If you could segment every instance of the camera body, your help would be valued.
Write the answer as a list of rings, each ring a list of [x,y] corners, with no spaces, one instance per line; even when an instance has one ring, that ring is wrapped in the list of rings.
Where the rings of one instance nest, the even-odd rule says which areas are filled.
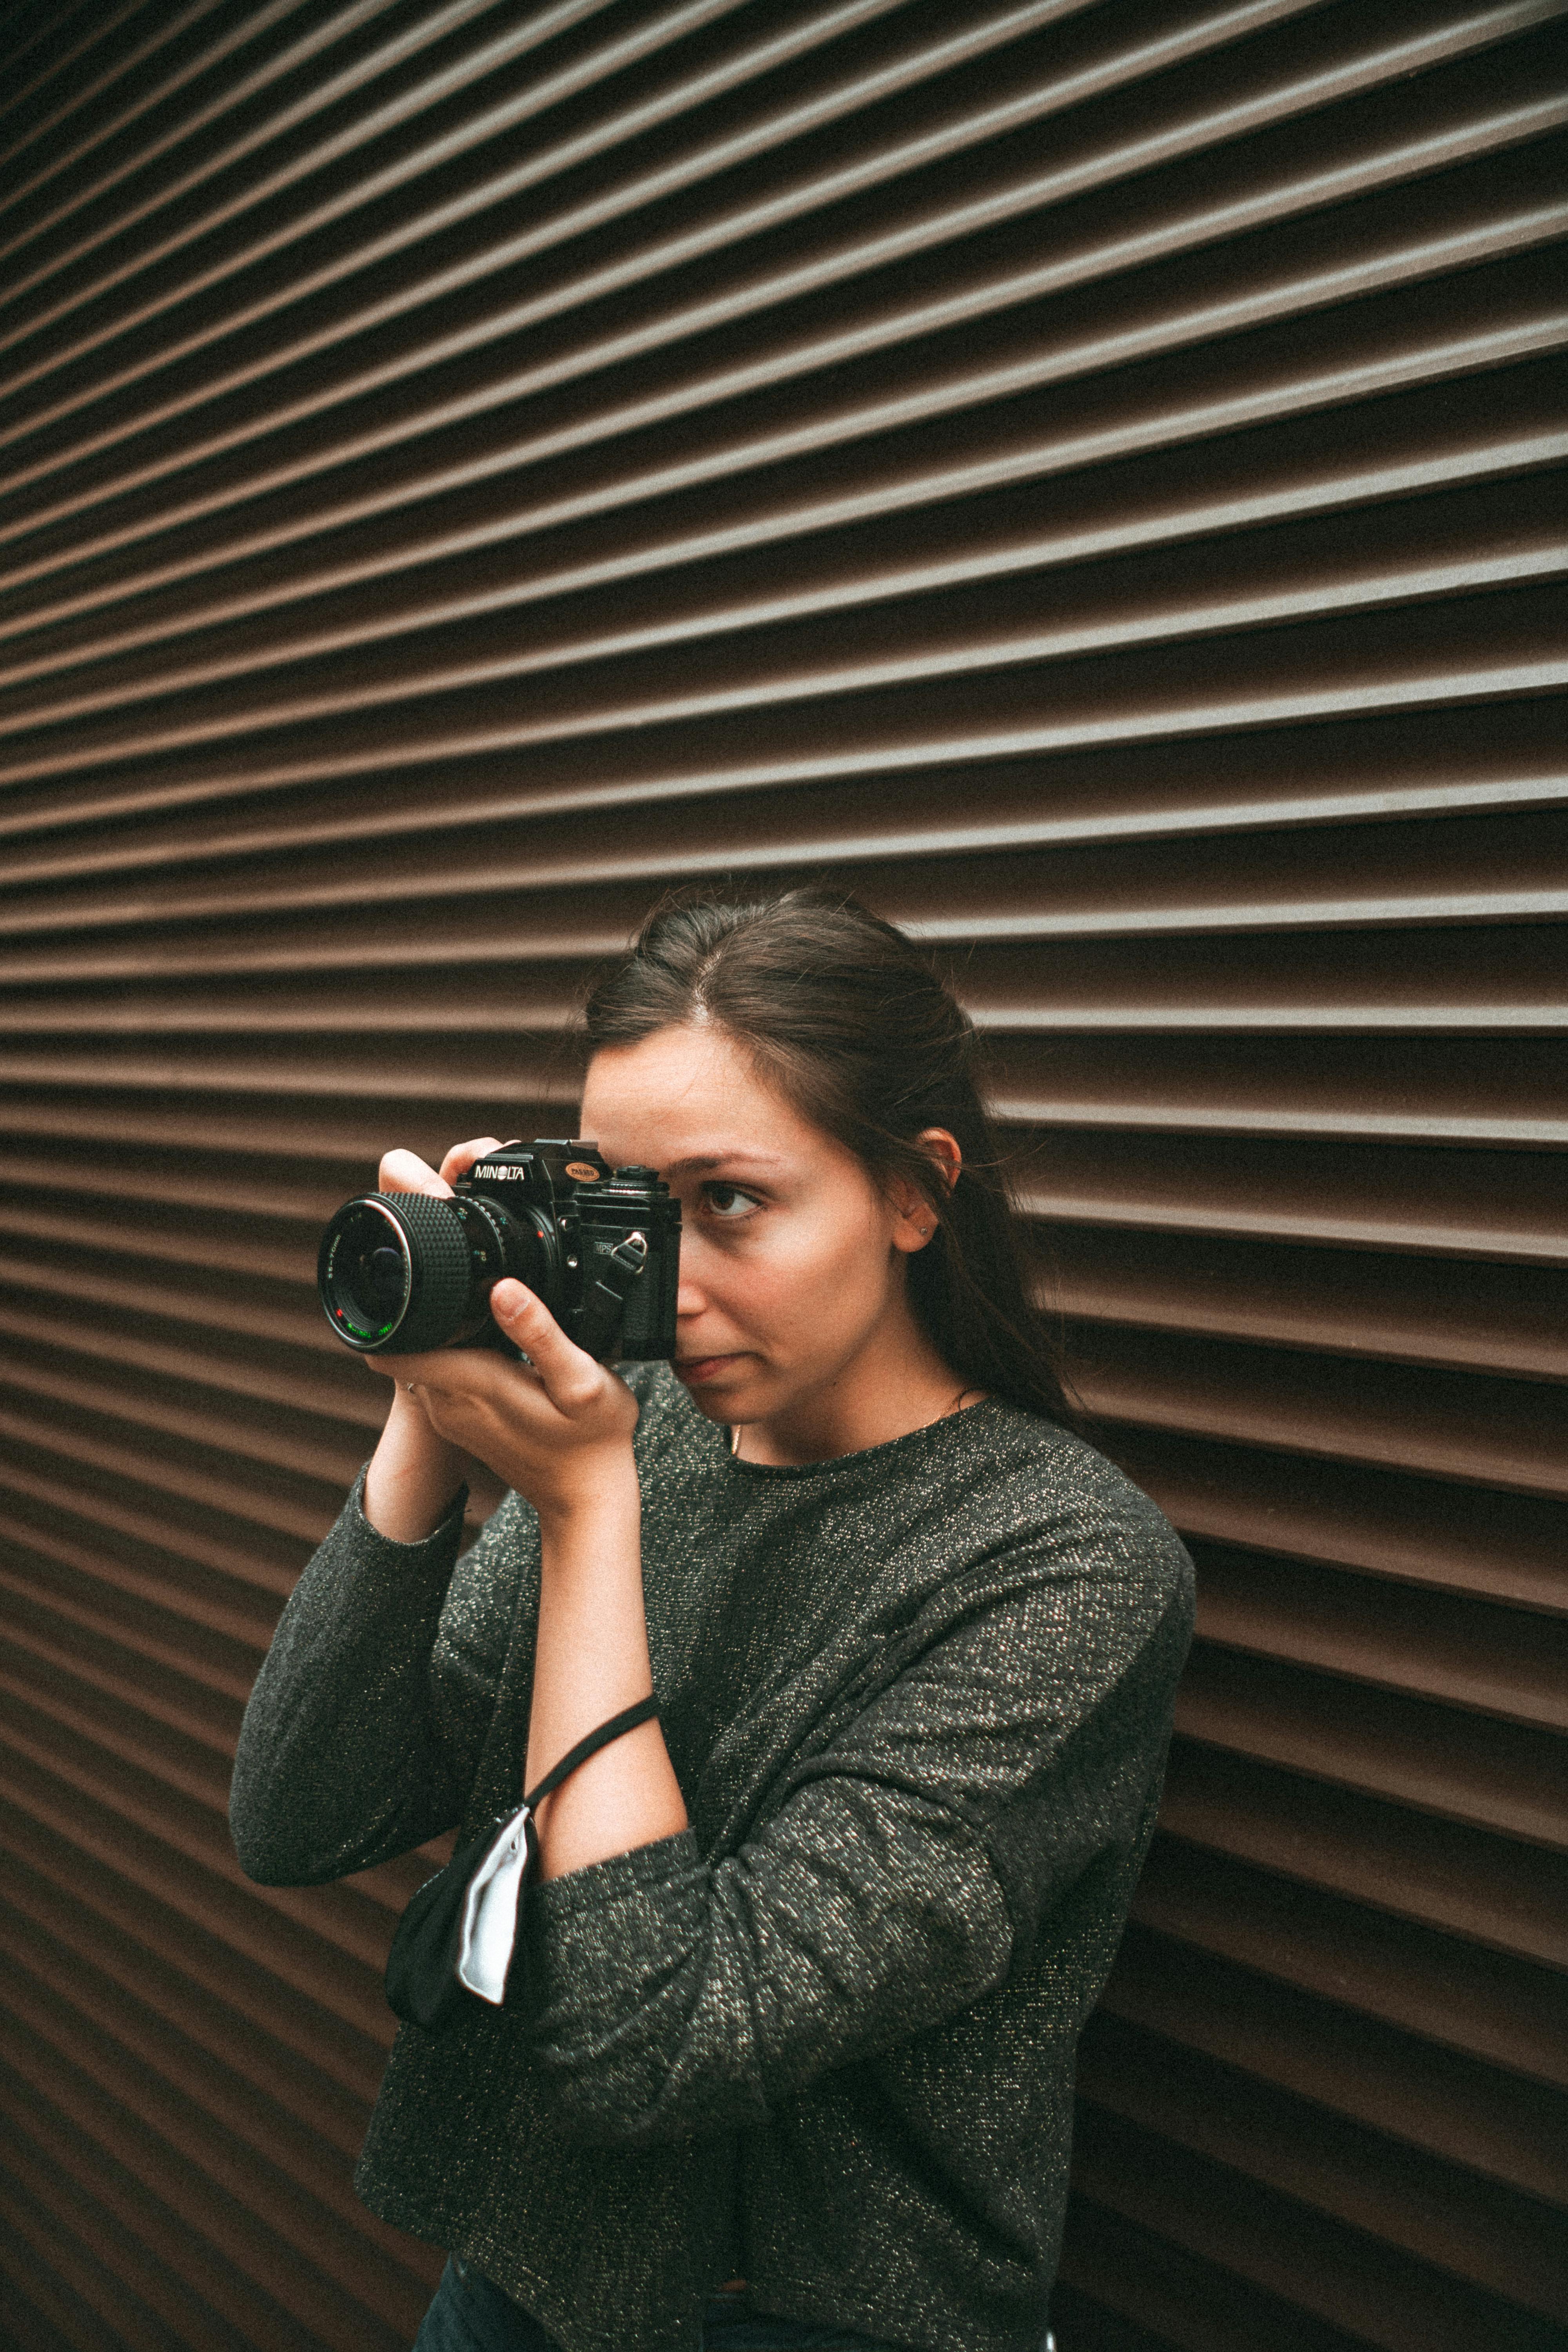
[[[675,1355],[680,1206],[652,1170],[636,1166],[612,1170],[589,1140],[538,1139],[527,1146],[514,1141],[486,1156],[455,1184],[452,1198],[376,1192],[358,1196],[337,1212],[323,1234],[318,1263],[318,1287],[327,1320],[341,1339],[359,1352],[417,1353],[445,1346],[485,1346],[515,1357],[521,1352],[491,1318],[488,1299],[495,1281],[515,1276],[540,1297],[569,1337],[600,1360],[662,1360]]]

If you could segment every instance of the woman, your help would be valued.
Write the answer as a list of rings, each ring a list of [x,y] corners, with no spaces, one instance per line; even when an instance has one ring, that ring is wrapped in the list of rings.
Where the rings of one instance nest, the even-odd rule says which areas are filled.
[[[1037,2352],[1065,2206],[1075,2042],[1110,1966],[1152,1828],[1191,1608],[1191,1565],[1161,1514],[1105,1460],[1067,1432],[973,1078],[971,1025],[901,935],[851,904],[798,892],[762,905],[667,908],[590,1001],[583,1128],[613,1163],[656,1167],[683,1202],[678,1358],[621,1379],[575,1349],[521,1284],[498,1285],[491,1309],[530,1364],[472,1349],[370,1363],[396,1379],[388,1423],[363,1482],[290,1601],[247,1713],[234,1784],[234,1832],[247,1871],[268,1884],[328,1880],[506,1811],[581,1738],[651,1692],[659,1714],[599,1750],[540,1806],[541,1871],[524,1904],[525,1991],[498,2011],[466,1997],[455,2028],[399,2033],[357,2178],[374,2211],[453,2251],[420,2352],[646,2352],[805,2345]],[[465,1457],[484,1461],[513,1489],[468,1555],[457,1561]],[[452,1151],[437,1175],[404,1152],[383,1162],[383,1185],[442,1192],[494,1139]]]

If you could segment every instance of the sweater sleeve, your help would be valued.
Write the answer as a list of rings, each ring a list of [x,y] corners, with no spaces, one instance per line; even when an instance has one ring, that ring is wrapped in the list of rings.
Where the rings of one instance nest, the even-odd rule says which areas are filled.
[[[1061,1907],[1086,1880],[1113,1889],[1111,1914],[1123,1910],[1150,1832],[1191,1619],[1191,1567],[1163,1520],[1155,1559],[1118,1558],[1119,1546],[1017,1557],[953,1584],[868,1704],[822,1746],[795,1759],[774,1803],[737,1853],[705,1862],[692,1831],[534,1887],[526,1921],[535,2055],[566,2129],[584,2140],[636,2146],[758,2122],[818,2075],[889,2048],[982,1999],[1040,1938],[1058,1930]]]
[[[364,1517],[363,1471],[337,1521],[303,1572],[283,1612],[242,1720],[230,1796],[230,1826],[242,1868],[262,1885],[319,1885],[384,1861],[456,1825],[470,1804],[509,1652],[529,1670],[538,1594],[538,1520],[526,1501],[509,1491],[470,1549],[458,1559],[466,1489],[430,1537],[409,1545],[384,1537]],[[623,1367],[639,1401],[653,1366]],[[521,1788],[494,1792],[494,1801],[517,1801]]]
[[[460,1495],[441,1525],[423,1542],[405,1544],[383,1537],[363,1517],[362,1475],[338,1520],[304,1571],[284,1611],[245,1713],[231,1789],[229,1822],[246,1874],[265,1885],[311,1885],[390,1859],[456,1822],[474,1759],[460,1754],[441,1723],[430,1664],[443,1602],[458,1555],[465,1496]]]

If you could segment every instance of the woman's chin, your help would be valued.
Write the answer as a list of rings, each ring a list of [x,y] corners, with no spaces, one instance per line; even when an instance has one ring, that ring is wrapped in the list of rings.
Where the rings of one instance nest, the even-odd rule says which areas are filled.
[[[730,1404],[748,1385],[752,1368],[752,1360],[744,1354],[735,1353],[707,1358],[673,1359],[670,1370],[705,1410],[711,1400],[717,1412],[720,1399]]]
[[[732,1425],[733,1416],[729,1407],[715,1394],[694,1389],[689,1391],[693,1404],[699,1412],[715,1425],[725,1427]]]
[[[670,1366],[698,1410],[706,1419],[722,1427],[751,1423],[766,1412],[765,1382],[757,1380],[759,1367],[745,1354],[716,1359],[673,1360]]]

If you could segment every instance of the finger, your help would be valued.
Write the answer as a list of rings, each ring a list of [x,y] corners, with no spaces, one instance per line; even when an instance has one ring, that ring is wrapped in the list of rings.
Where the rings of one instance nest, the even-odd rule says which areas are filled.
[[[398,1389],[413,1397],[418,1397],[420,1379],[429,1361],[426,1358],[416,1355],[402,1356],[369,1350],[360,1358],[368,1369],[393,1381]]]
[[[483,1351],[453,1348],[435,1349],[420,1353],[402,1353],[380,1349],[365,1359],[384,1369],[403,1386],[416,1384],[426,1389],[440,1386],[460,1385],[479,1369],[482,1369]]]
[[[384,1372],[428,1410],[436,1402],[491,1394],[520,1379],[537,1383],[530,1366],[515,1363],[490,1348],[447,1348],[419,1354],[398,1355],[376,1351],[363,1360]]]
[[[459,1177],[466,1175],[476,1161],[492,1152],[500,1151],[505,1148],[500,1140],[492,1137],[487,1137],[458,1145],[447,1151],[441,1163],[440,1175],[447,1184],[455,1183]]]
[[[415,1153],[405,1149],[395,1149],[383,1157],[378,1172],[378,1189],[384,1192],[403,1192],[420,1193],[435,1197],[450,1197],[451,1186]]]
[[[529,1358],[551,1402],[567,1412],[588,1402],[597,1392],[603,1377],[600,1365],[569,1339],[536,1295],[513,1277],[496,1284],[490,1294],[490,1311],[499,1327]]]

